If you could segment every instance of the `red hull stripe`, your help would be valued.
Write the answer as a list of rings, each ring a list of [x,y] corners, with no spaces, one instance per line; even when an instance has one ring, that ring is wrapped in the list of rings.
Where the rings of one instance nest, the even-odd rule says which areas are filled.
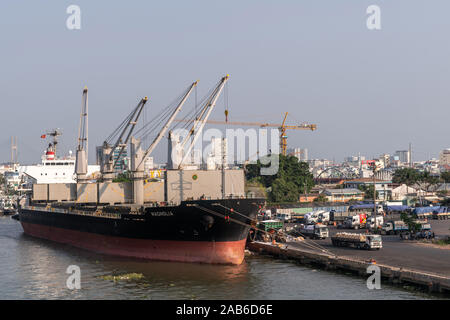
[[[87,250],[109,255],[167,261],[190,262],[221,264],[241,264],[244,258],[244,252],[246,239],[237,241],[217,242],[195,241],[180,241],[137,239],[109,236],[53,227],[43,225],[21,222],[25,233],[32,236],[70,245]]]

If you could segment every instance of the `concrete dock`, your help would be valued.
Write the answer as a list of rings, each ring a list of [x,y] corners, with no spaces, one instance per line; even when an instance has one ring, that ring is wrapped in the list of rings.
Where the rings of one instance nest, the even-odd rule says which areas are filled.
[[[403,241],[397,236],[383,236],[383,247],[380,251],[358,250],[353,248],[337,247],[332,246],[330,239],[320,240],[309,240],[274,244],[261,242],[254,242],[248,243],[249,250],[258,253],[266,254],[281,258],[295,260],[303,264],[316,265],[328,270],[340,270],[352,272],[366,278],[370,275],[366,272],[368,266],[372,264],[374,259],[376,265],[380,267],[382,279],[394,284],[410,284],[425,288],[430,292],[450,294],[450,250],[438,247],[430,247],[419,242]],[[432,223],[439,223],[432,229],[448,231],[450,221]],[[318,244],[324,251],[311,248],[310,244]],[[330,227],[330,236],[340,230]]]

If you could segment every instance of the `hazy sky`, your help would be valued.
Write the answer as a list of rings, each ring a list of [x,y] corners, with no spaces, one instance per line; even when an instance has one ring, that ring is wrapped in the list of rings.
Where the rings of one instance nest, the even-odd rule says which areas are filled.
[[[317,123],[318,131],[289,131],[288,146],[308,148],[310,157],[342,160],[346,156],[359,153],[371,157],[407,148],[410,141],[413,145],[415,161],[438,156],[439,151],[449,147],[450,91],[450,2],[446,0],[339,0],[251,1],[247,0],[205,1],[33,1],[5,0],[0,2],[0,104],[1,108],[0,139],[0,162],[10,160],[10,135],[18,136],[19,161],[26,163],[38,162],[45,144],[40,135],[55,127],[61,128],[64,134],[61,141],[62,152],[75,148],[83,86],[89,86],[89,133],[90,161],[94,161],[94,147],[103,141],[131,110],[142,96],[150,96],[148,119],[177,96],[194,80],[200,79],[198,94],[202,96],[225,74],[230,73],[229,90],[230,120],[271,122],[280,123],[284,112],[289,111],[288,124],[304,122]],[[81,30],[70,30],[66,28],[67,8],[71,3],[81,7]],[[381,8],[381,30],[368,30],[366,8],[373,3]],[[211,118],[223,120],[224,103],[221,98]],[[165,160],[166,152],[161,145],[155,153],[156,161]]]

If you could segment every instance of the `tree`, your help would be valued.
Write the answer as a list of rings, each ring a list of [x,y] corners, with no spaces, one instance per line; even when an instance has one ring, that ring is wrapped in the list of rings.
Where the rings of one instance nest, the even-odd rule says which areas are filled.
[[[392,181],[395,183],[404,184],[406,184],[407,188],[407,193],[409,193],[408,188],[412,185],[416,183],[419,178],[419,172],[416,170],[412,168],[400,168],[402,169],[397,169],[394,173]]]
[[[359,184],[358,189],[364,192],[364,199],[369,200],[373,200],[374,190],[374,185],[360,185]],[[379,195],[378,192],[379,191],[376,191],[376,195],[377,199]]]
[[[327,202],[328,200],[328,199],[322,192],[319,196],[314,199],[314,202],[321,203]]]
[[[283,178],[278,178],[273,182],[272,186],[272,190],[270,193],[270,197],[271,201],[276,202],[293,202],[298,201],[299,197],[299,193],[296,191],[298,190],[296,186],[293,182],[286,182]]]
[[[285,156],[280,154],[278,156],[279,164],[278,171],[273,175],[261,175],[261,168],[264,167],[259,159],[256,164],[250,164],[246,166],[246,177],[247,181],[260,181],[266,188],[270,188],[269,198],[275,202],[298,201],[300,193],[308,193],[314,185],[313,177],[309,170],[309,165],[305,162],[299,162],[297,158],[293,156]]]
[[[419,178],[419,172],[416,170],[412,168],[400,168],[402,169],[397,169],[394,173],[392,181],[395,183],[404,184],[408,185],[406,186],[410,186],[415,183],[416,183]]]
[[[405,213],[401,213],[401,220],[403,220],[408,227],[410,232],[415,233],[421,230],[421,226],[420,224],[415,222],[415,219],[407,214]]]
[[[450,171],[445,171],[441,172],[440,178],[446,183],[450,183]]]
[[[113,182],[130,182],[132,181],[129,172],[125,172],[123,173],[119,173],[116,178],[113,179]]]
[[[428,191],[434,186],[436,186],[439,182],[439,178],[440,177],[431,175],[428,171],[425,171],[420,173],[419,172],[416,183],[420,186],[420,188],[425,190]]]

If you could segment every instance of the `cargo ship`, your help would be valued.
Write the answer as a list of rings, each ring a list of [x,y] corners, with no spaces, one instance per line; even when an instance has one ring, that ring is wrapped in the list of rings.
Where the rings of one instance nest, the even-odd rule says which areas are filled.
[[[87,87],[83,91],[83,99],[75,167],[76,183],[34,183],[31,197],[21,200],[18,213],[15,217],[21,224],[25,233],[34,237],[41,238],[108,255],[155,260],[220,264],[241,264],[244,258],[245,243],[251,226],[255,224],[257,213],[265,206],[265,199],[248,197],[244,190],[244,171],[240,168],[229,168],[226,163],[225,138],[221,144],[221,154],[211,155],[223,162],[208,161],[208,167],[186,165],[186,159],[190,158],[191,150],[216,102],[229,76],[222,78],[194,117],[189,135],[181,141],[169,128],[197,82],[191,84],[170,112],[165,111],[167,118],[157,136],[145,151],[141,149],[141,140],[136,138],[132,134],[140,114],[148,99],[144,97],[116,131],[114,138],[106,139],[101,149],[100,162],[101,176],[94,182],[87,174]],[[154,178],[144,167],[145,160],[168,131],[169,151],[168,163],[158,178]],[[115,167],[128,143],[131,151],[130,158],[129,181],[117,181]]]

